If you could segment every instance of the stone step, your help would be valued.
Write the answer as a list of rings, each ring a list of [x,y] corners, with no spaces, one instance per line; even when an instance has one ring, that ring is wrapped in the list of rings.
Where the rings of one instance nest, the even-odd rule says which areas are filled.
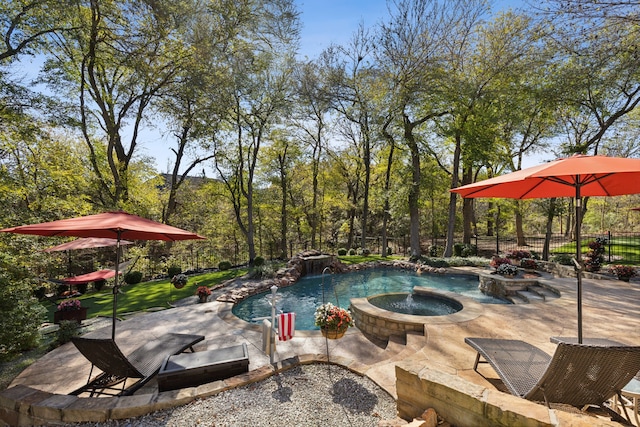
[[[529,285],[528,290],[544,297],[545,299],[546,300],[558,298],[559,296],[557,293],[549,289],[542,286],[536,285],[534,286],[530,286]]]
[[[504,297],[514,305],[528,304],[529,303],[526,299],[521,296],[517,294],[513,294],[515,295],[511,295]]]
[[[545,298],[537,293],[526,290],[521,290],[523,291],[517,291],[516,294],[517,295],[529,303],[540,303],[545,302]]]

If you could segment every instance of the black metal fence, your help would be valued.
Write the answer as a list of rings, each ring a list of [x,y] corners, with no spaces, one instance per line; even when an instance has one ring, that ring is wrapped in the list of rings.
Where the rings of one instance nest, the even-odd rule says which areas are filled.
[[[594,234],[582,234],[581,239],[584,254],[588,251],[588,244],[598,238],[605,238],[607,242],[604,262],[640,265],[640,233],[609,232]],[[482,255],[486,256],[490,254],[503,253],[518,249],[524,249],[542,254],[544,249],[545,239],[544,235],[525,236],[525,245],[519,245],[515,236],[502,235],[497,238],[493,236],[478,236],[474,238],[477,247]],[[575,240],[563,234],[552,234],[549,243],[549,251],[551,256],[557,254],[575,254]]]

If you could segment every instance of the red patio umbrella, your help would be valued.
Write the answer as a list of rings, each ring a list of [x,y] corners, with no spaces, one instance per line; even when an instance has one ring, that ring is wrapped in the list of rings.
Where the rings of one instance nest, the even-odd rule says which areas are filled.
[[[116,276],[116,271],[109,269],[104,269],[81,275],[71,277],[63,279],[63,282],[69,284],[80,284],[92,282],[99,280],[105,280],[112,277]],[[123,272],[118,272],[119,275]]]
[[[85,238],[79,238],[50,248],[44,249],[44,252],[75,250],[105,247],[116,246],[118,243],[117,239],[107,238],[98,238],[89,237]],[[125,240],[121,240],[119,245],[131,245],[133,242]]]
[[[159,240],[170,241],[200,239],[206,239],[194,233],[147,219],[121,211],[116,211],[43,223],[8,228],[0,230],[0,232],[7,232],[23,234],[46,236],[64,236],[110,238],[116,240],[116,262],[113,308],[112,339],[115,339],[115,329],[117,309],[117,296],[119,287],[118,280],[118,267],[120,263],[119,249],[122,239],[137,240]]]
[[[509,198],[518,199],[568,197],[575,197],[577,283],[578,341],[582,343],[582,275],[581,252],[581,198],[588,196],[613,196],[640,193],[640,159],[636,159],[602,156],[573,155],[574,156],[557,160],[493,178],[467,185],[451,190],[465,198]]]

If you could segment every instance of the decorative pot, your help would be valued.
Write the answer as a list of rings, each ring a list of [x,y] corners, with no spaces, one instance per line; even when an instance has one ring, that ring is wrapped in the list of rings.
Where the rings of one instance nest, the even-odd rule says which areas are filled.
[[[626,276],[620,276],[622,277],[618,277],[618,279],[625,282],[629,282],[630,281],[630,277]]]
[[[323,327],[321,327],[321,331],[323,336],[329,339],[338,339],[342,338],[345,334],[347,329],[346,328],[342,329],[331,329]]]
[[[87,318],[87,307],[82,307],[78,310],[58,311],[54,312],[54,323],[57,324],[64,320],[70,320],[75,321],[79,323]]]
[[[198,295],[199,299],[199,303],[206,303],[208,299],[208,295]]]

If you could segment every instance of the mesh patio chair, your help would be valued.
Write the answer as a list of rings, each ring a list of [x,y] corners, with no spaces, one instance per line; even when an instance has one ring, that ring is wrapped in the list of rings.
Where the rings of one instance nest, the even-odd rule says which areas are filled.
[[[90,396],[101,395],[130,395],[143,386],[158,373],[162,363],[167,356],[180,353],[189,348],[193,351],[193,345],[203,340],[205,336],[199,335],[169,333],[158,339],[145,343],[126,356],[122,352],[114,340],[105,338],[72,337],[72,341],[78,349],[92,364],[87,384],[69,394],[76,395],[88,392]],[[103,372],[92,379],[94,366]],[[133,383],[127,379],[139,379]]]
[[[474,367],[475,372],[482,358],[491,365],[511,394],[533,401],[544,401],[548,406],[552,403],[566,404],[581,408],[591,404],[608,410],[607,401],[615,395],[620,396],[620,391],[640,371],[640,346],[605,346],[559,342],[553,357],[534,346],[519,340],[476,338],[465,338],[465,342],[477,351]]]

